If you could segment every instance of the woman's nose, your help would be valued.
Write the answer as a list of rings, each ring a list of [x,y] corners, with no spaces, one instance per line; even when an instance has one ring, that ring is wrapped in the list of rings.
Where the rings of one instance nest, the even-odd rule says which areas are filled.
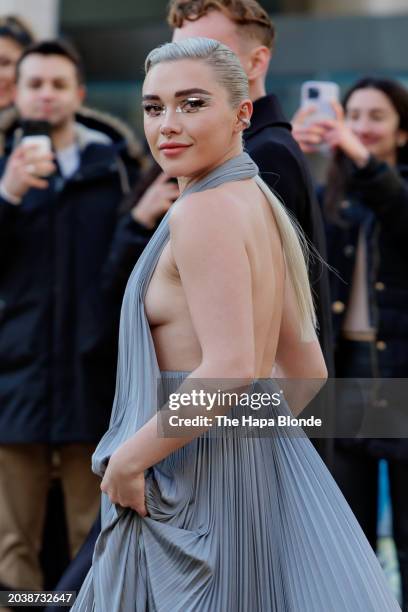
[[[160,133],[163,135],[169,135],[172,133],[176,132],[176,131],[171,125],[163,124],[162,124],[160,128]]]
[[[370,121],[364,118],[357,121],[355,122],[353,126],[354,131],[358,134],[364,134],[370,132],[371,124],[370,126]]]
[[[162,118],[160,129],[160,133],[163,135],[168,135],[174,133],[181,133],[181,127],[179,122],[177,118],[177,114],[166,109],[166,111]]]

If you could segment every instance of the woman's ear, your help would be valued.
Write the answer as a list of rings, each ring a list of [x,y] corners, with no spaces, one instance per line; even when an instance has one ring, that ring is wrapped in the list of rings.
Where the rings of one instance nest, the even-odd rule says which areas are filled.
[[[253,106],[252,101],[248,99],[241,102],[238,108],[236,121],[235,124],[235,128],[237,132],[242,131],[246,129],[250,126],[250,119],[252,115],[253,110]]]

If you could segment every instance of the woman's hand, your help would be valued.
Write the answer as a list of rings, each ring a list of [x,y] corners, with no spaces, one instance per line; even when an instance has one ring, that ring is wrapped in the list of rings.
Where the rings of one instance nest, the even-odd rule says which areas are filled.
[[[316,151],[321,144],[327,144],[332,149],[341,149],[357,166],[362,167],[366,165],[370,154],[368,150],[361,142],[346,123],[344,117],[344,112],[342,106],[337,102],[333,101],[332,106],[335,113],[335,118],[320,119],[316,122],[308,123],[307,118],[315,112],[316,108],[312,105],[305,108],[301,108],[294,116],[292,120],[292,134],[295,139],[304,153],[310,153]]]
[[[329,119],[323,122],[326,128],[324,137],[324,141],[333,149],[337,148],[342,150],[358,167],[363,167],[367,164],[370,154],[368,150],[357,137],[346,123],[344,117],[344,112],[342,106],[337,102],[331,102],[336,116],[333,120]]]
[[[145,481],[144,472],[137,472],[133,469],[128,450],[125,443],[111,456],[100,487],[103,492],[107,494],[111,502],[118,505],[131,508],[143,517],[147,516],[147,511],[145,503]]]
[[[316,112],[316,106],[311,105],[304,108],[300,108],[293,117],[291,122],[292,126],[292,134],[294,138],[298,143],[301,149],[305,153],[312,153],[318,151],[319,147],[324,141],[324,137],[327,130],[328,129],[324,121],[309,123],[308,118]]]

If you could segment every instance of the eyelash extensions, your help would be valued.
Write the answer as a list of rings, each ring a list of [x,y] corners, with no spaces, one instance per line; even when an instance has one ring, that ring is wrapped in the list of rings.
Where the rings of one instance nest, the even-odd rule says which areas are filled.
[[[206,108],[208,103],[205,99],[198,97],[190,97],[183,100],[178,104],[176,108],[176,112],[184,113],[186,114],[195,113]],[[155,117],[166,114],[167,108],[165,105],[158,103],[151,103],[147,102],[143,103],[143,107],[145,114],[151,117]]]

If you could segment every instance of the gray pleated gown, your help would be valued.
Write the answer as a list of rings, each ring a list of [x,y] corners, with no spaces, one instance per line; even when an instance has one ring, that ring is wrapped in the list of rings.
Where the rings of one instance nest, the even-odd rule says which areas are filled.
[[[146,472],[146,500],[149,516],[142,518],[132,510],[115,508],[106,496],[102,495],[102,531],[96,544],[92,566],[73,608],[77,612],[390,612],[401,610],[388,586],[377,559],[338,487],[310,441],[305,436],[291,437],[280,429],[280,437],[266,438],[212,437],[205,434],[170,455]],[[180,372],[160,373],[144,308],[144,298],[148,284],[162,250],[169,238],[168,212],[136,266],[129,280],[122,307],[116,392],[110,426],[93,456],[93,470],[102,477],[109,455],[156,413],[157,382],[161,374],[168,393],[176,388],[187,374]],[[203,191],[223,183],[256,176],[258,169],[247,154],[243,153],[214,170],[189,191]],[[278,413],[288,413],[288,408],[281,404]]]

